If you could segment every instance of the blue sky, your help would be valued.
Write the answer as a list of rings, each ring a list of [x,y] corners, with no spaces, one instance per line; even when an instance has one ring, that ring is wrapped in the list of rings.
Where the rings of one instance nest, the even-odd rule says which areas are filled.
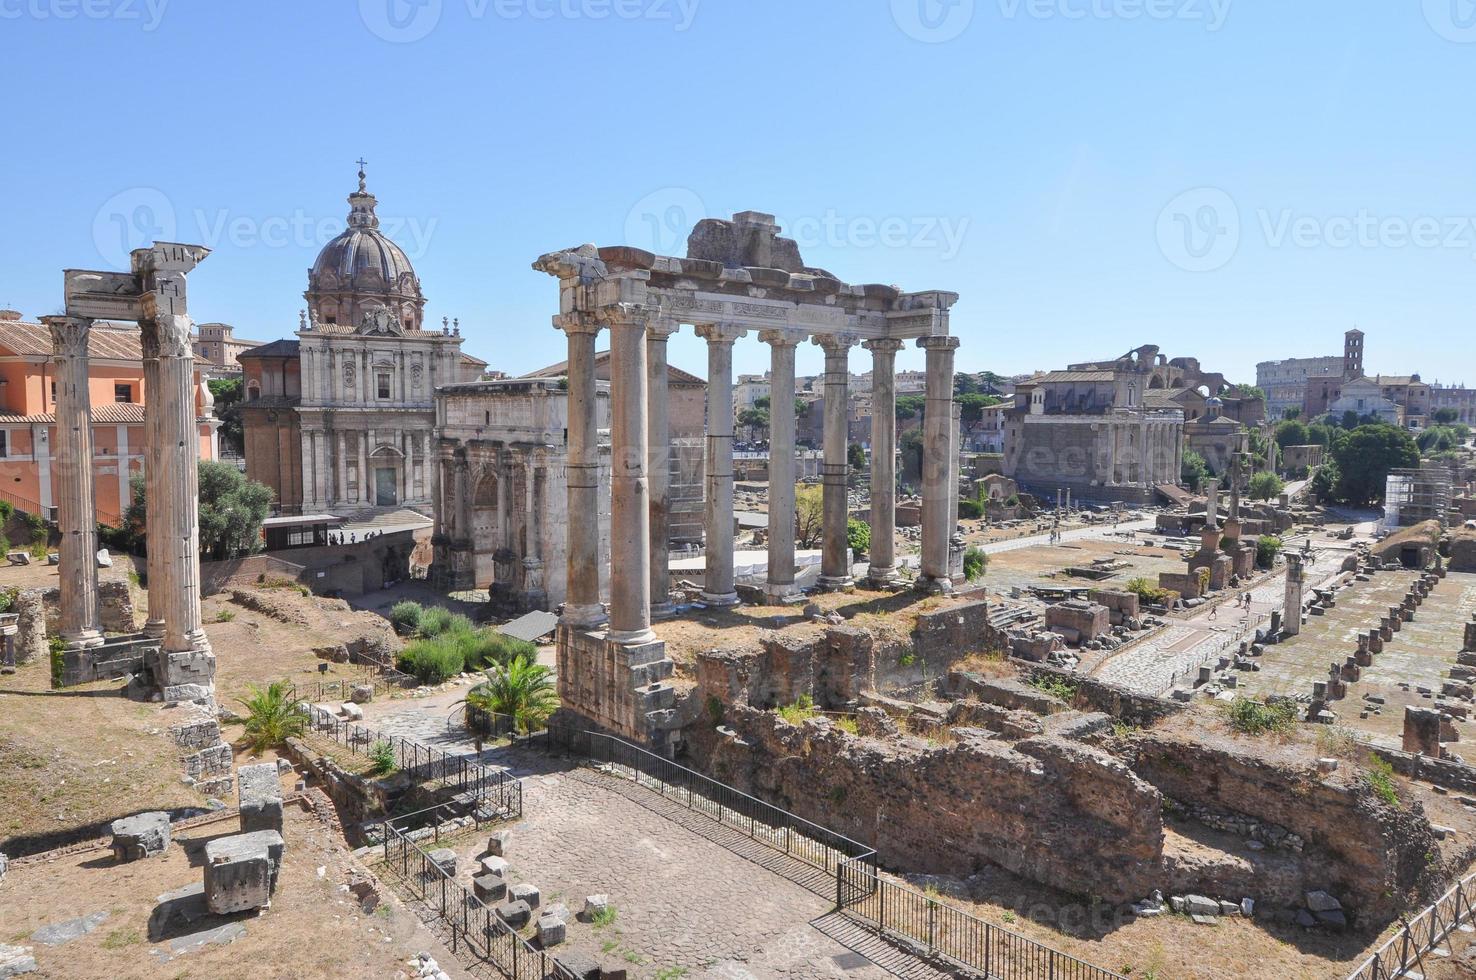
[[[57,310],[63,267],[111,267],[152,231],[216,249],[192,278],[192,313],[265,341],[292,333],[312,256],[343,224],[356,158],[364,155],[382,219],[416,262],[432,319],[459,317],[469,351],[518,374],[563,357],[553,281],[529,268],[539,253],[588,241],[680,251],[692,220],[750,209],[772,212],[801,237],[805,259],[849,281],[956,290],[960,368],[1015,373],[1115,355],[1146,342],[1248,381],[1258,359],[1338,353],[1343,331],[1356,324],[1368,333],[1368,369],[1476,385],[1472,314],[1476,285],[1476,4],[1469,0],[295,0],[0,0],[0,59],[6,66],[0,301],[33,316]],[[686,335],[673,341],[673,362],[704,372],[702,343]],[[755,341],[737,348],[738,371],[763,370],[767,349]],[[817,350],[801,358],[800,371],[818,371]]]

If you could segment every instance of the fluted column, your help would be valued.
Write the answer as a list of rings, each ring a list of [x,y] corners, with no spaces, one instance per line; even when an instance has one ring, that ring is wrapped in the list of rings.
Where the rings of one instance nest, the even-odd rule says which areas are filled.
[[[648,425],[647,480],[649,488],[649,531],[651,616],[658,617],[671,616],[675,610],[670,598],[669,543],[670,535],[670,450],[668,339],[680,326],[674,321],[657,319],[648,323],[646,329],[648,391],[647,421]]]
[[[647,310],[634,304],[620,304],[600,312],[611,331],[611,403],[612,475],[611,532],[612,560],[609,640],[633,646],[655,640],[651,627],[651,544],[649,488],[647,474],[649,444],[646,324]]]
[[[569,626],[588,629],[601,625],[606,619],[600,599],[599,538],[599,474],[597,434],[597,387],[595,375],[595,345],[600,324],[586,314],[571,313],[555,316],[555,325],[564,331],[568,340],[568,448],[567,483],[568,501],[567,590],[562,621]]]
[[[823,456],[822,471],[823,495],[822,523],[823,527],[821,588],[832,591],[846,589],[855,585],[850,573],[847,530],[848,516],[847,479],[849,467],[847,460],[848,441],[849,376],[848,353],[857,338],[846,334],[831,334],[814,337],[814,342],[825,351]]]
[[[732,351],[734,342],[747,333],[743,328],[705,323],[696,328],[697,335],[708,341],[708,367],[705,518],[706,528],[704,602],[713,606],[729,606],[737,604],[734,567],[734,497],[732,453],[734,419],[732,397]]]
[[[56,480],[53,486],[61,535],[59,554],[60,634],[67,646],[74,649],[99,645],[103,641],[99,625],[97,547],[89,377],[88,342],[93,321],[79,317],[53,316],[41,318],[50,331],[56,371]]]
[[[195,401],[195,382],[190,318],[186,315],[159,313],[151,321],[158,346],[158,393],[149,410],[157,413],[161,464],[146,492],[159,500],[160,534],[151,535],[150,546],[160,543],[164,552],[160,557],[165,599],[164,653],[209,652],[209,643],[203,628],[199,584],[198,494],[199,445]]]
[[[875,587],[885,587],[897,579],[895,563],[896,443],[895,386],[895,359],[902,346],[902,340],[885,338],[865,342],[863,346],[871,351],[873,359],[872,382],[870,523],[871,527],[870,562],[867,577],[868,583]]]
[[[143,362],[145,415],[144,424],[146,445],[144,468],[145,490],[145,527],[150,534],[162,521],[159,511],[161,504],[160,495],[147,492],[162,464],[161,452],[160,412],[156,407],[159,389],[158,336],[152,331],[140,331]],[[164,573],[161,566],[162,548],[153,546],[146,541],[147,607],[146,633],[152,637],[162,639],[165,631]]]
[[[804,335],[800,330],[764,330],[759,338],[771,346],[770,425],[768,484],[768,558],[766,592],[771,603],[782,603],[798,599],[800,595],[795,585],[796,489],[795,457],[796,425],[794,405],[796,392],[795,365],[796,348]]]
[[[922,550],[918,587],[931,592],[947,592],[952,590],[949,562],[950,539],[954,529],[951,523],[952,499],[958,489],[953,483],[954,460],[953,417],[954,354],[959,344],[958,337],[933,336],[918,339],[918,346],[926,351],[926,393],[922,471]]]

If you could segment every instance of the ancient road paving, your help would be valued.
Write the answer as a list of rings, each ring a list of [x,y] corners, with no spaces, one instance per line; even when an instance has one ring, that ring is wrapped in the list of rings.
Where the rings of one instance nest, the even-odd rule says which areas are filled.
[[[908,956],[884,969],[844,943],[848,932],[828,920],[834,901],[820,895],[833,887],[830,878],[641,787],[587,770],[572,770],[525,777],[525,817],[514,825],[506,854],[513,882],[536,884],[546,905],[559,901],[577,913],[586,895],[607,894],[616,911],[615,921],[603,926],[571,920],[567,945],[640,978],[681,976],[693,980],[790,980],[819,978],[877,980],[900,975],[925,980],[941,980],[945,975]],[[480,837],[459,847],[460,876],[467,878],[484,841]]]

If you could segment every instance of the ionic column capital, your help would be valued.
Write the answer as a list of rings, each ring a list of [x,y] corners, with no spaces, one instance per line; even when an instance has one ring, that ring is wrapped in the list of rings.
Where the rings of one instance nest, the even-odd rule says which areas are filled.
[[[859,335],[852,333],[842,333],[817,334],[812,339],[813,344],[824,349],[827,354],[846,353],[859,342]]]
[[[950,352],[956,350],[960,345],[960,338],[953,336],[930,336],[919,338],[916,342],[918,347],[929,352]]]
[[[571,337],[578,335],[597,335],[604,325],[594,314],[580,311],[558,314],[552,317],[553,327]]]
[[[710,345],[723,344],[730,345],[746,336],[748,332],[747,328],[735,324],[721,323],[696,324],[695,331],[696,335],[706,340]]]
[[[893,355],[897,353],[904,347],[904,343],[901,339],[888,337],[868,340],[863,342],[862,346],[876,355]]]
[[[757,338],[762,342],[777,347],[796,347],[804,341],[808,335],[806,331],[790,328],[775,328],[760,331]]]
[[[57,356],[85,356],[88,352],[88,345],[93,319],[61,315],[41,316],[41,321],[49,330],[52,342],[53,354]]]

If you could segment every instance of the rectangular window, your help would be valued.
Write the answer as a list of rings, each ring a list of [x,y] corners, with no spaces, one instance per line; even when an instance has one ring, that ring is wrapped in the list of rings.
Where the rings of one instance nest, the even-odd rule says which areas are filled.
[[[0,429],[0,458],[8,457],[8,430]]]
[[[132,386],[128,384],[114,384],[115,403],[132,403]]]
[[[387,372],[378,372],[376,375],[377,397],[380,399],[391,399],[391,375]]]

